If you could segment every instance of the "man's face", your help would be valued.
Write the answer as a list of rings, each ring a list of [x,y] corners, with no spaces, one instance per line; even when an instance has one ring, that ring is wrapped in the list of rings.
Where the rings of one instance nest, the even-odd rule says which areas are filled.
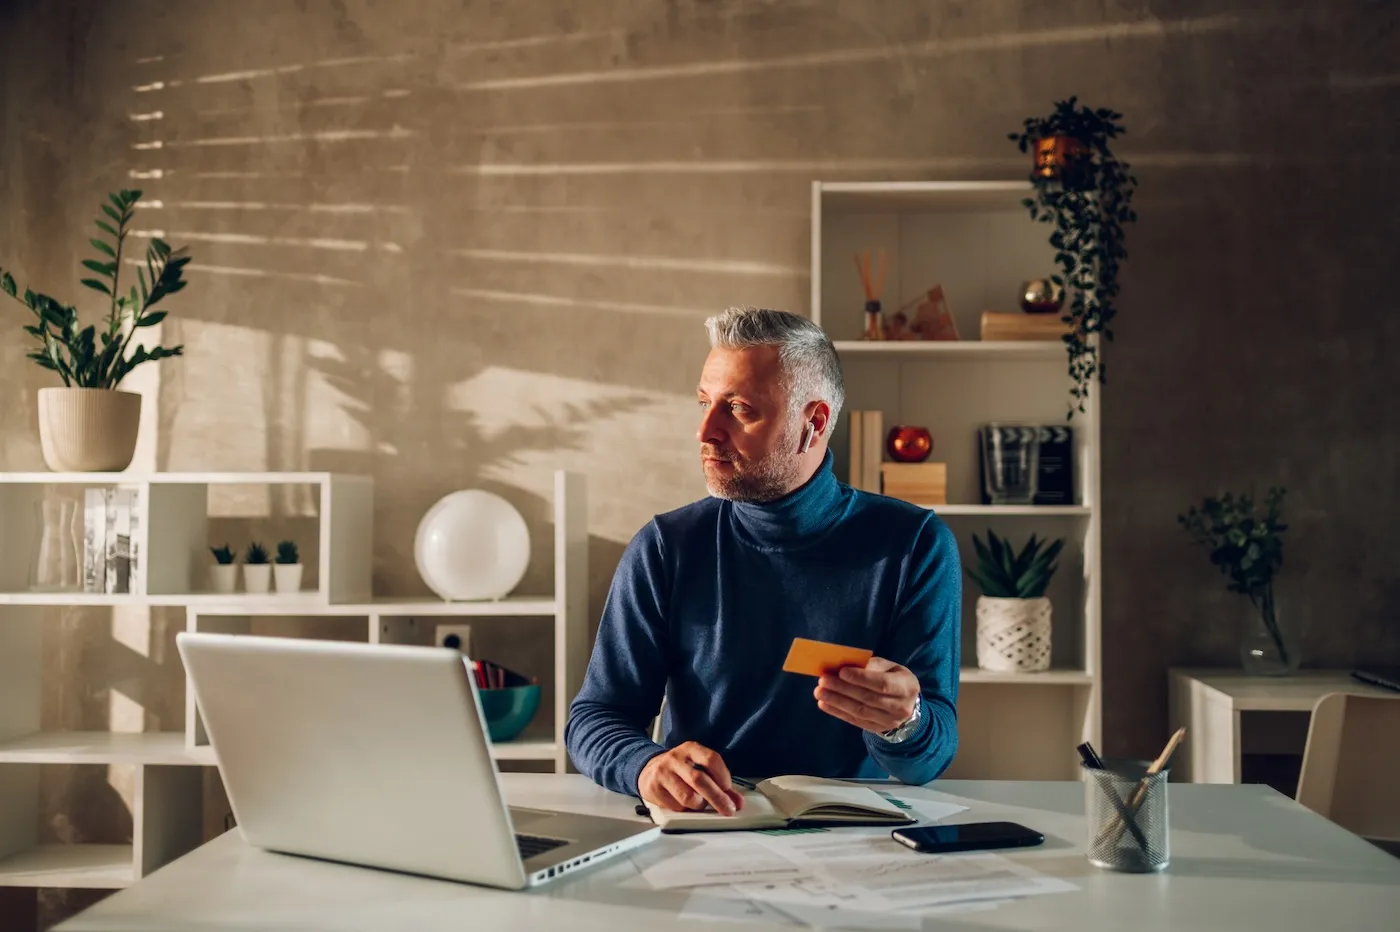
[[[739,501],[760,502],[774,500],[800,485],[803,458],[799,455],[801,418],[788,418],[788,393],[781,380],[778,348],[765,346],[740,349],[713,348],[704,365],[697,391],[701,419],[697,435],[701,445],[702,464],[709,492],[719,497]]]

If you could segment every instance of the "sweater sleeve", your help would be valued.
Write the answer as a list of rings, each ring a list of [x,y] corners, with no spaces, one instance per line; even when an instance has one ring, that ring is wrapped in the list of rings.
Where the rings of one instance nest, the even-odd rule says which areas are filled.
[[[863,733],[865,744],[876,764],[904,784],[921,785],[932,781],[950,765],[958,746],[956,705],[959,685],[961,643],[962,570],[955,534],[939,519],[931,514],[921,527],[911,554],[905,583],[884,657],[909,668],[919,681],[921,690],[921,721],[907,740],[893,744],[870,732]]]
[[[638,795],[638,777],[646,763],[665,749],[648,738],[647,727],[659,711],[666,684],[667,621],[664,608],[669,590],[660,534],[653,520],[637,533],[622,555],[606,599],[596,640],[582,687],[570,706],[565,733],[566,748],[576,767],[604,787],[623,794]]]

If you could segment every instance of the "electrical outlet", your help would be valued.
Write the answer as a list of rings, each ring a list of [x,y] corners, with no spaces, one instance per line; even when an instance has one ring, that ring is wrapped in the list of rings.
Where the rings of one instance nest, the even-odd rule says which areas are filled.
[[[440,624],[435,626],[435,645],[441,647],[449,647],[458,650],[466,656],[471,656],[471,625],[459,624]]]

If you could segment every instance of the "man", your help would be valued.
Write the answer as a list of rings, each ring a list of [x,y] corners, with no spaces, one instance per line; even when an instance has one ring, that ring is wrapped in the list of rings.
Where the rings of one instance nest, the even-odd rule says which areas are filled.
[[[711,348],[698,385],[700,457],[711,497],[654,518],[632,539],[616,570],[584,684],[571,705],[565,740],[574,765],[607,788],[674,810],[709,808],[729,816],[742,804],[730,775],[759,779],[788,773],[836,777],[894,777],[908,784],[924,784],[942,773],[954,756],[960,649],[961,567],[955,537],[930,510],[851,488],[835,479],[828,444],[845,396],[841,368],[833,346],[820,327],[804,318],[771,309],[730,309],[706,322]],[[793,639],[798,636],[873,650],[868,664],[814,679],[780,670]],[[664,747],[647,736],[665,694]]]

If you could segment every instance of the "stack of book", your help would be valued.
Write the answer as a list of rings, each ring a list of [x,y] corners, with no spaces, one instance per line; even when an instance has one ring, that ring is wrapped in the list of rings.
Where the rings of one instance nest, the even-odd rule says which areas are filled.
[[[84,491],[84,536],[83,591],[90,593],[131,594],[140,558],[137,544],[139,528],[139,490],[135,488],[90,488]]]
[[[888,462],[882,464],[883,494],[915,504],[928,506],[947,504],[947,474],[946,463],[938,462],[910,463]]]
[[[1069,332],[1069,326],[1058,313],[1031,314],[1020,312],[1005,312],[983,311],[981,318],[981,341],[1058,341]]]

